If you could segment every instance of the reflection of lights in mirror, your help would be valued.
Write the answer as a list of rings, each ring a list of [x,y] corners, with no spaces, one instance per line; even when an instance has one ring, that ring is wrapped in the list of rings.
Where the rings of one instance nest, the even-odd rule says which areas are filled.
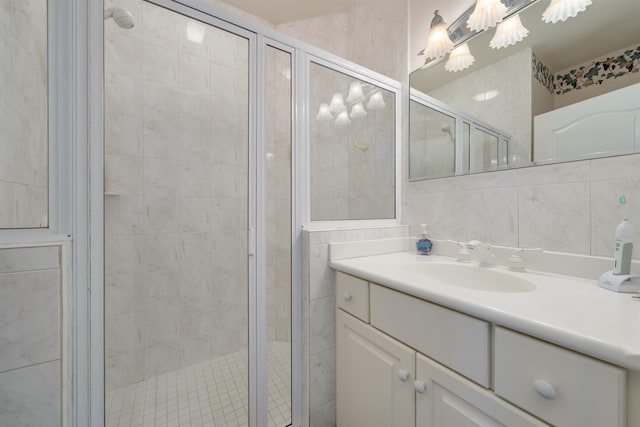
[[[547,23],[556,23],[559,21],[564,21],[571,17],[575,17],[578,13],[586,10],[586,7],[592,4],[592,0],[552,0],[549,6],[543,13],[542,20]]]
[[[203,42],[206,30],[205,26],[195,22],[189,21],[186,26],[186,31],[187,39],[192,42],[198,44],[202,44]]]
[[[484,102],[495,98],[499,95],[500,92],[496,90],[490,90],[475,95],[473,96],[473,100],[480,102]]]
[[[496,49],[505,48],[518,42],[523,40],[530,32],[523,26],[519,15],[514,15],[509,18],[497,26],[495,34],[490,43],[491,48]]]
[[[367,110],[380,110],[386,108],[382,92],[373,85],[359,81],[353,81],[350,85],[346,99],[346,104],[342,92],[335,92],[332,96],[330,103],[321,103],[316,116],[316,120],[321,121],[332,121],[335,117],[335,124],[339,126],[344,126],[350,124],[351,120],[348,118],[359,119],[367,116]],[[366,105],[366,110],[364,103],[368,98]],[[348,113],[348,105],[351,109]]]
[[[456,48],[450,53],[449,58],[445,65],[445,70],[452,72],[462,71],[472,65],[475,60],[468,47],[467,43],[464,43]]]

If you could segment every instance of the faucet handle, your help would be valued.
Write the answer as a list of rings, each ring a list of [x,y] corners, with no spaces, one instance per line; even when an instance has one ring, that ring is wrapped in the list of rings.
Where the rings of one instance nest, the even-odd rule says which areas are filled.
[[[523,256],[524,252],[536,252],[541,253],[545,251],[541,248],[517,248],[512,254],[509,259],[509,269],[516,271],[524,271],[525,267],[525,260]]]
[[[471,252],[470,252],[468,244],[464,242],[457,241],[451,240],[447,240],[447,242],[455,244],[459,246],[460,248],[457,253],[458,254],[457,261],[460,262],[468,262],[472,259],[470,259]]]

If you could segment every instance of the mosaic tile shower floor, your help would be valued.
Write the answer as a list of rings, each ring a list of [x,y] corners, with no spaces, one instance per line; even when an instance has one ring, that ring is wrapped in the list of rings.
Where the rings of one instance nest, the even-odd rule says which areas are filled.
[[[247,352],[238,352],[161,375],[127,386],[106,393],[106,427],[155,427],[184,426],[195,427],[248,426],[247,389]],[[285,342],[271,342],[268,349],[269,361],[269,404],[268,423],[269,427],[286,427],[290,422],[291,405],[290,372],[290,344]]]

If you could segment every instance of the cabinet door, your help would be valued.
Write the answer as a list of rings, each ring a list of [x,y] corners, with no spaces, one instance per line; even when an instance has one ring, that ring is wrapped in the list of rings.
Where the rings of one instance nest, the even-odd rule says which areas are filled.
[[[415,352],[411,349],[385,335],[341,310],[337,310],[336,333],[337,338],[336,359],[337,407],[337,427],[414,427],[415,413],[414,383],[415,377]]]
[[[517,427],[549,426],[543,422],[527,414],[497,397],[492,393],[428,358],[419,354],[416,358],[416,427],[441,427],[445,426],[466,427],[496,427],[500,426]]]

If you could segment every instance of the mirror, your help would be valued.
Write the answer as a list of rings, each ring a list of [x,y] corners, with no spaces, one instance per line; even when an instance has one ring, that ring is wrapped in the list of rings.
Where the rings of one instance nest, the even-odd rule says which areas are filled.
[[[311,197],[310,216],[312,221],[394,219],[396,214],[396,183],[395,179],[396,155],[396,92],[338,71],[315,62],[310,62],[310,87],[309,108],[310,130],[310,165]]]
[[[47,0],[42,0],[0,2],[0,229],[31,228],[48,227],[48,105],[47,36]]]
[[[446,57],[411,73],[410,80],[412,91],[410,113],[410,180],[537,164],[622,154],[640,150],[640,135],[632,130],[640,118],[640,27],[640,3],[636,0],[611,0],[594,2],[583,12],[563,22],[544,23],[540,17],[549,4],[548,0],[537,0],[520,11],[521,22],[529,31],[529,35],[521,41],[507,48],[493,49],[488,45],[496,32],[493,28],[475,35],[467,43],[476,60],[471,67],[459,72],[450,72],[445,69]],[[443,141],[442,122],[425,128],[425,117],[419,117],[426,107],[457,118],[457,137],[446,147]],[[464,131],[463,124],[476,121],[486,131],[499,137],[482,135],[474,140],[472,129]],[[426,152],[437,153],[430,161],[423,156]],[[623,144],[618,141],[618,135],[628,136]],[[620,114],[621,99],[628,100]],[[470,140],[470,148],[465,147],[464,138]],[[603,138],[603,135],[616,135],[616,138]],[[604,129],[598,133],[593,131],[593,127]],[[605,102],[607,96],[618,97]],[[444,161],[437,169],[432,165]],[[444,17],[451,22],[456,17]],[[592,141],[584,141],[590,134]],[[430,17],[424,17],[426,26]]]

